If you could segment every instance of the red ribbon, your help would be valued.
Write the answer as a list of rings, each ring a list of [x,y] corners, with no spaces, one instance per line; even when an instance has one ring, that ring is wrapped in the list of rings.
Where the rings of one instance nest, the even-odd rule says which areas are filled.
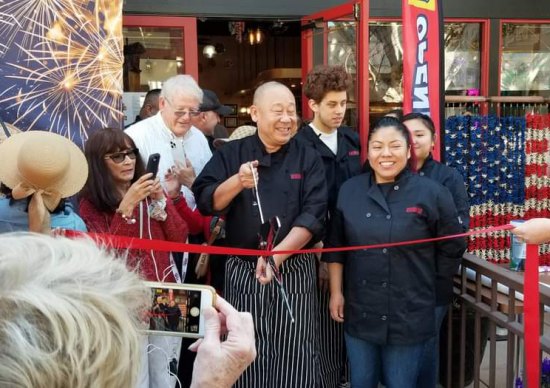
[[[103,245],[111,248],[149,250],[171,252],[205,253],[241,256],[260,256],[278,254],[297,254],[316,253],[339,252],[368,249],[383,248],[426,243],[493,232],[503,230],[513,229],[514,226],[507,224],[457,234],[439,237],[398,242],[344,247],[286,250],[269,251],[256,249],[210,246],[173,242],[162,240],[151,240],[100,233],[87,233],[71,230],[65,230],[64,233],[67,237],[82,237],[86,236]]]
[[[210,246],[172,242],[160,240],[150,240],[99,233],[86,233],[69,230],[63,231],[67,237],[79,237],[88,236],[99,243],[113,248],[181,252],[218,254],[242,256],[258,256],[271,255],[276,253],[283,254],[315,253],[336,252],[391,247],[424,243],[488,233],[497,231],[513,229],[512,225],[506,224],[504,225],[475,230],[463,233],[433,238],[390,243],[330,248],[324,248],[278,251],[269,251],[254,249]],[[524,316],[525,353],[527,369],[527,381],[531,387],[539,386],[540,378],[540,355],[539,298],[538,245],[527,245],[526,262],[526,268],[524,278]]]
[[[539,268],[538,245],[528,244],[526,251],[526,258],[524,280],[524,332],[527,381],[527,387],[540,387],[540,371],[541,367],[540,354],[540,320],[539,297]]]

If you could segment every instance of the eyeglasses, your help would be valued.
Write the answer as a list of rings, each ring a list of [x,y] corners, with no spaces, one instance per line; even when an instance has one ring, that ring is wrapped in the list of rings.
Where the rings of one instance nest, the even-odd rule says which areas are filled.
[[[109,158],[114,162],[118,164],[122,163],[125,159],[127,155],[129,157],[128,158],[132,160],[136,159],[138,153],[138,149],[134,148],[126,151],[118,152],[106,155],[105,154],[105,159]]]
[[[185,115],[189,115],[189,117],[195,117],[199,116],[201,112],[197,109],[183,110],[176,110],[175,111],[174,106],[170,101],[170,100],[166,98],[167,103],[170,105],[173,111],[175,116],[178,118],[184,117]]]

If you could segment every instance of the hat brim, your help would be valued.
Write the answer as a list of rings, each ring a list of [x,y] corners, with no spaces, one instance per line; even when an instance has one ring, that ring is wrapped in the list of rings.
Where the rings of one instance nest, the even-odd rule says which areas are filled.
[[[21,132],[18,128],[13,125],[8,123],[4,123],[5,126],[9,133],[9,136],[6,135],[4,128],[1,127],[1,124],[0,127],[0,144],[8,138],[17,133],[19,133]]]
[[[221,105],[221,106],[214,110],[214,111],[220,115],[224,116],[231,115],[233,112],[233,108],[230,107],[225,105]]]
[[[32,137],[36,137],[37,142],[44,144],[55,141],[62,144],[69,154],[69,163],[68,170],[63,181],[58,184],[55,188],[63,198],[69,197],[79,192],[86,182],[88,175],[88,167],[86,159],[82,151],[73,142],[62,136],[51,132],[34,130],[12,135],[0,144],[0,155],[2,155],[2,163],[0,163],[0,181],[10,188],[13,188],[22,181],[18,168],[18,156],[23,145],[26,141]]]

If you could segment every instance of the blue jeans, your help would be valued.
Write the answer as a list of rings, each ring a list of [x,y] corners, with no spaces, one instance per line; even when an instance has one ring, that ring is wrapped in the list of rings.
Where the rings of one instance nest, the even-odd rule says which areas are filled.
[[[441,306],[436,306],[435,311],[436,327],[436,335],[427,341],[426,343],[418,376],[417,383],[417,388],[433,388],[437,386],[439,374],[439,334],[442,323],[448,311],[449,305],[443,305]]]
[[[345,332],[345,337],[348,356],[350,366],[351,382],[351,388],[377,388],[381,377],[383,378],[387,388],[405,388],[409,387],[414,388],[416,384],[420,362],[425,346],[425,341],[414,345],[380,345],[354,337]]]

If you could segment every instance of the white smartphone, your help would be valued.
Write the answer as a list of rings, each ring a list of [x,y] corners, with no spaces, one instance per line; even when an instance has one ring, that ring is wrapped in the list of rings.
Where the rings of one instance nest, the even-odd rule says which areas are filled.
[[[179,139],[172,139],[170,142],[171,152],[174,163],[175,166],[177,161],[178,162],[185,167],[186,167],[186,156],[185,149],[184,149],[182,141]]]
[[[206,307],[215,305],[216,292],[214,288],[204,285],[168,283],[149,282],[145,282],[146,286],[150,289],[150,306],[147,311],[148,327],[145,332],[151,334],[177,336],[191,338],[202,338],[204,335],[204,329],[205,325],[204,320],[203,311]]]

